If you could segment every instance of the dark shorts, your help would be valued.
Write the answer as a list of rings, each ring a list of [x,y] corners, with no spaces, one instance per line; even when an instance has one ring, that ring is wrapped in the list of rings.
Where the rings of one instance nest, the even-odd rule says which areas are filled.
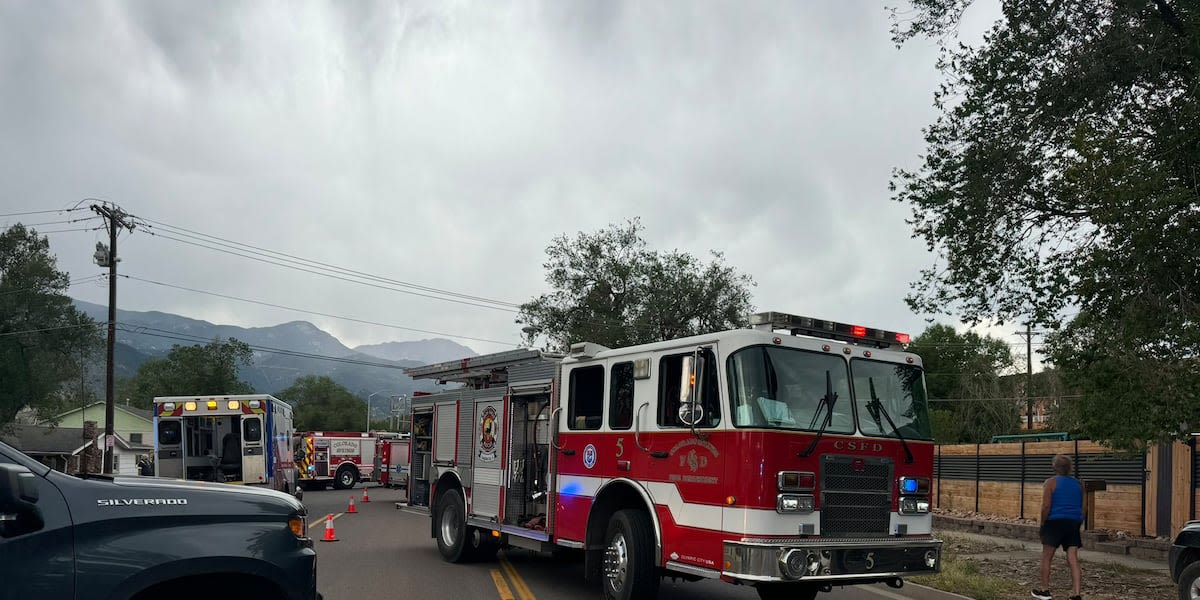
[[[1082,523],[1078,521],[1065,519],[1052,519],[1045,522],[1040,529],[1041,542],[1044,546],[1061,547],[1065,550],[1070,547],[1082,547],[1080,530]]]

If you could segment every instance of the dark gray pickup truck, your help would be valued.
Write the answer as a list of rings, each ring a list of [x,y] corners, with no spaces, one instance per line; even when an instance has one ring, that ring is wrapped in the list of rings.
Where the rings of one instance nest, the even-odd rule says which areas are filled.
[[[127,599],[312,600],[321,598],[316,591],[316,556],[307,533],[306,512],[299,500],[280,492],[222,484],[152,478],[96,476],[79,478],[52,470],[0,442],[0,598],[43,600],[74,599]]]

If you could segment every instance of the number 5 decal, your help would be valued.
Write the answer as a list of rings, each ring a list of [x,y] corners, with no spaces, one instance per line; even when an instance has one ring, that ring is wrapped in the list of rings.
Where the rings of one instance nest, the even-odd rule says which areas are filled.
[[[615,456],[618,458],[622,457],[624,452],[623,447],[623,438],[618,438],[616,442],[617,451]]]

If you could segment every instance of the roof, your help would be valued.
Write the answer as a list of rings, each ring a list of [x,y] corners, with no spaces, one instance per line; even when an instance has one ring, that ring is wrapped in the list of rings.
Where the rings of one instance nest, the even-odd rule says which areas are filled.
[[[33,425],[13,425],[0,430],[0,440],[27,454],[76,454],[88,444],[88,440],[84,437],[82,428],[58,427],[49,427]],[[114,434],[118,447],[129,451],[152,450],[151,446],[130,443],[119,435]],[[98,428],[99,433],[96,439],[101,440],[103,435],[103,428]]]
[[[136,417],[142,418],[149,422],[153,422],[153,414],[151,410],[139,408],[124,404],[114,403],[114,409],[119,410]],[[79,408],[72,409],[61,414],[57,415],[56,419],[59,420],[68,415],[98,406],[103,408],[106,402],[98,401]]]

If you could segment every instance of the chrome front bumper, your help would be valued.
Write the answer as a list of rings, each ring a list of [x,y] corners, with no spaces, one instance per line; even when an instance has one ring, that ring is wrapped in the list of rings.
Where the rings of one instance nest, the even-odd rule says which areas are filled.
[[[941,568],[941,541],[933,538],[887,538],[862,540],[811,539],[728,542],[724,543],[724,576],[748,582],[805,581],[834,583],[845,582],[885,581],[905,577],[938,573]]]

